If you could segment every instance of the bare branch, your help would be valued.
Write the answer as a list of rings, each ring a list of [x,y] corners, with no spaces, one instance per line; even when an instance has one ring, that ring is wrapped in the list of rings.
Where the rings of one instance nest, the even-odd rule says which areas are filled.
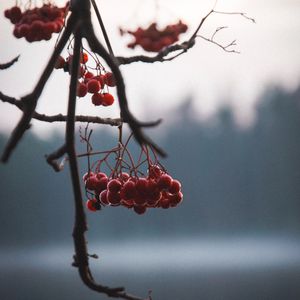
[[[8,69],[10,67],[16,62],[17,62],[20,56],[19,54],[18,56],[13,59],[7,63],[1,64],[0,65],[0,70]]]
[[[214,13],[218,14],[233,15],[239,15],[249,20],[254,23],[256,23],[255,19],[248,16],[247,15],[246,13],[240,12],[226,12],[213,10]]]

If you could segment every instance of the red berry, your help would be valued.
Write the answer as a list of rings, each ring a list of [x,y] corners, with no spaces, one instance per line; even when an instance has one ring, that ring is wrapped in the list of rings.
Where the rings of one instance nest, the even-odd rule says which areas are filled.
[[[77,85],[77,96],[80,97],[84,97],[87,93],[87,87],[85,83],[81,82]]]
[[[168,191],[172,194],[176,194],[176,193],[180,192],[181,188],[181,183],[177,180],[172,180],[171,186],[170,187]]]
[[[18,39],[22,37],[19,26],[16,26],[13,31],[13,35],[17,38],[18,38]]]
[[[93,95],[91,99],[92,99],[92,103],[96,106],[99,106],[103,104],[103,94],[99,93],[97,93],[93,94]]]
[[[105,205],[109,205],[110,204],[107,199],[107,191],[106,189],[104,190],[100,193],[99,199],[100,197],[100,202]]]
[[[120,193],[115,193],[108,191],[107,194],[107,198],[108,202],[112,205],[116,205],[115,206],[120,204],[121,200],[121,198]]]
[[[86,202],[86,206],[89,210],[94,212],[100,209],[100,207],[96,199],[90,199]]]
[[[107,177],[103,177],[99,179],[98,178],[98,183],[96,189],[96,191],[99,195],[103,190],[107,189],[108,179]]]
[[[122,184],[120,180],[116,179],[113,179],[109,181],[107,187],[108,191],[113,193],[117,193],[121,190]]]
[[[114,73],[109,72],[107,73],[103,75],[105,76],[103,76],[105,84],[109,85],[108,86],[112,87],[116,86],[116,83],[115,78],[113,74]]]
[[[55,64],[55,69],[59,69],[64,68],[65,64],[66,63],[64,58],[61,56],[60,55],[57,59],[56,63]],[[29,29],[29,26],[27,25],[20,25],[25,27],[23,30],[27,29],[26,28],[25,26],[28,26]]]
[[[102,172],[98,172],[96,175],[98,179],[105,178],[107,178],[107,175],[106,174]]]
[[[88,60],[88,54],[84,52],[82,52],[80,58],[80,63],[85,64]]]
[[[129,180],[130,176],[128,173],[124,172],[122,172],[119,177],[122,182],[125,182]]]
[[[94,75],[92,72],[86,72],[84,76],[85,80],[87,81],[95,76]]]
[[[33,32],[37,35],[42,32],[44,31],[44,25],[45,23],[40,20],[36,20],[32,22],[31,27],[32,32]]]
[[[113,104],[114,102],[114,97],[109,93],[104,93],[103,96],[102,105],[105,106],[109,106]]]
[[[4,16],[9,19],[10,19],[11,15],[11,9],[6,9],[4,12]]]
[[[153,165],[149,166],[149,168],[148,173],[150,178],[156,179],[160,177],[162,173],[162,171],[160,167],[156,165]]]
[[[125,207],[129,208],[133,208],[134,206],[134,201],[132,199],[126,200],[122,199],[121,201],[121,205],[123,205]]]
[[[173,180],[171,176],[167,174],[163,174],[163,176],[162,174],[158,181],[158,187],[161,189],[166,189],[170,188],[171,184],[172,184],[172,180]]]
[[[14,24],[18,23],[21,19],[22,18],[22,14],[21,9],[17,6],[15,6],[10,9],[10,19],[13,24]]]
[[[177,205],[181,202],[183,198],[183,194],[181,192],[177,192],[179,193],[169,195],[169,199],[170,203],[171,206],[175,206]]]
[[[97,80],[93,79],[92,79],[88,81],[87,85],[88,91],[89,93],[93,93],[93,94],[98,92],[99,91],[101,87],[99,82]]]
[[[83,180],[86,181],[90,176],[94,176],[94,173],[92,172],[88,172],[83,175]]]
[[[98,81],[100,85],[100,89],[102,89],[104,87],[104,83],[102,77],[102,75],[97,75],[92,77],[93,80],[97,80]]]
[[[85,184],[86,188],[90,190],[95,191],[97,188],[99,181],[95,175],[91,175],[93,176],[89,176],[86,181]]]
[[[125,182],[121,190],[121,195],[122,199],[127,200],[134,198],[136,195],[136,184],[132,181],[129,181]]]
[[[148,181],[146,178],[139,178],[136,183],[136,188],[137,192],[141,195],[147,195]]]
[[[138,206],[134,206],[134,210],[137,214],[141,215],[145,213],[146,211],[146,207],[141,205],[136,205]]]
[[[77,87],[77,96],[80,97],[84,97],[87,93],[87,85],[84,83],[79,83]]]

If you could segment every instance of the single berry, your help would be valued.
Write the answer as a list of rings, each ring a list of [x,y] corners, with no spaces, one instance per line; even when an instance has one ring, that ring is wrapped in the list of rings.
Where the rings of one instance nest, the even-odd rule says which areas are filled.
[[[55,69],[59,69],[64,68],[65,64],[66,63],[64,58],[61,56],[59,56],[56,61],[55,65]],[[22,30],[29,30],[26,27],[30,28],[29,27],[29,26],[25,24],[23,25],[19,26],[21,27],[22,26],[25,28]]]
[[[171,186],[169,187],[168,191],[172,194],[176,194],[180,192],[181,188],[181,183],[177,180],[172,180]]]
[[[79,83],[77,87],[77,96],[80,97],[84,97],[87,93],[87,85],[84,83]]]
[[[115,193],[108,191],[107,194],[107,199],[110,204],[115,206],[120,205],[121,199],[120,193]]]
[[[113,104],[114,102],[114,97],[109,93],[104,93],[103,96],[102,105],[105,106],[109,106]]]
[[[113,193],[117,193],[121,190],[122,184],[120,180],[116,179],[111,179],[108,183],[107,187],[108,191]]]
[[[100,209],[100,206],[96,199],[92,198],[94,199],[91,199],[87,200],[86,205],[86,206],[89,210],[94,212]]]
[[[116,83],[115,78],[113,74],[114,73],[109,72],[103,75],[105,84],[111,87],[112,87],[116,86]]]
[[[22,18],[22,14],[21,9],[17,6],[15,6],[10,9],[10,19],[13,24],[14,24],[18,23],[21,19]]]
[[[94,75],[93,73],[88,71],[88,72],[85,73],[84,77],[86,81],[87,81],[95,76]]]
[[[85,183],[86,188],[89,190],[95,191],[97,189],[98,183],[99,182],[96,176],[94,175],[89,177],[88,177]]]
[[[82,52],[80,58],[80,63],[84,64],[87,63],[88,59],[88,54],[84,52]]]
[[[172,184],[172,180],[173,180],[171,176],[167,174],[163,174],[158,180],[158,187],[161,189],[166,189],[170,188],[171,184]]]
[[[140,215],[144,214],[146,211],[146,207],[141,205],[136,205],[138,206],[134,206],[134,208],[133,208],[136,213]]]
[[[98,92],[99,91],[101,87],[99,82],[98,81],[94,79],[90,79],[87,84],[88,91],[89,93],[93,93],[93,94]]]
[[[99,106],[103,104],[103,94],[99,93],[97,93],[93,94],[93,95],[91,99],[92,99],[92,103],[96,106]]]
[[[100,194],[99,198],[101,203],[105,205],[109,205],[110,204],[107,199],[107,190],[105,190],[107,189],[103,190]]]
[[[127,200],[134,198],[136,195],[136,184],[132,181],[129,181],[125,182],[121,190],[121,195],[122,199]]]

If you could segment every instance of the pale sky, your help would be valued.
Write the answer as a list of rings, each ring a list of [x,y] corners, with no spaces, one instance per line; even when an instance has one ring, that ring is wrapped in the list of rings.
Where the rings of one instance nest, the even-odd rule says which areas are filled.
[[[241,54],[226,53],[216,46],[199,39],[194,48],[184,55],[171,62],[150,64],[135,63],[121,68],[125,78],[130,107],[138,118],[146,120],[154,113],[159,118],[168,119],[168,111],[180,103],[189,95],[193,95],[195,99],[195,111],[200,118],[209,118],[221,106],[227,103],[232,106],[240,123],[247,124],[253,120],[253,111],[258,98],[267,87],[273,84],[278,84],[289,90],[296,88],[300,81],[300,0],[219,0],[216,9],[231,12],[243,12],[256,19],[256,25],[239,16],[212,15],[206,22],[201,33],[209,36],[218,26],[228,26],[229,28],[219,34],[219,41],[229,42],[235,38],[238,44],[236,48]],[[0,16],[0,62],[5,62],[21,53],[20,61],[10,69],[0,72],[0,90],[10,96],[19,97],[29,92],[36,82],[51,52],[55,41],[29,44],[12,36],[12,26],[6,18]],[[118,26],[132,29],[140,25],[145,26],[155,19],[155,1],[151,0],[106,0],[102,0],[100,8],[116,55],[134,55],[144,53],[141,49],[132,50],[125,48],[129,38],[118,36]],[[191,28],[187,35],[193,31],[202,18],[212,7],[215,1],[207,0],[188,0],[184,1],[174,0],[160,0],[157,19],[161,26],[183,19]],[[41,113],[53,114],[66,112],[68,77],[66,73],[55,71],[45,89],[39,102],[37,110]],[[111,108],[95,107],[88,97],[78,100],[78,114],[118,117],[118,105]],[[0,102],[0,132],[10,132],[21,115],[16,108]],[[51,129],[64,128],[60,125],[34,122],[33,130],[42,137]],[[0,1],[0,11],[13,6],[15,1]]]

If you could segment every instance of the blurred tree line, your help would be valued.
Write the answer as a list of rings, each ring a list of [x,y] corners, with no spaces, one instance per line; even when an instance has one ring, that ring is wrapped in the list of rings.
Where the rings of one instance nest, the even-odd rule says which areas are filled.
[[[236,125],[230,108],[222,108],[211,122],[199,122],[193,115],[192,101],[187,101],[178,108],[175,114],[176,121],[167,130],[161,143],[170,155],[164,164],[173,176],[183,182],[184,202],[178,208],[165,210],[149,210],[143,217],[123,208],[105,208],[99,213],[89,213],[90,225],[90,238],[95,239],[99,236],[109,239],[151,238],[196,237],[212,234],[216,235],[261,234],[298,234],[300,229],[300,88],[290,93],[275,87],[267,90],[259,102],[255,123],[250,127],[243,129]],[[63,241],[71,242],[72,221],[74,212],[71,185],[67,168],[61,173],[55,174],[45,162],[44,155],[57,148],[63,138],[59,136],[43,142],[28,132],[9,164],[0,166],[0,191],[1,205],[0,216],[1,222],[0,233],[2,240],[1,246],[32,245],[32,246]],[[107,131],[94,132],[94,137],[106,149],[114,146],[114,139]],[[0,149],[3,149],[7,137],[0,135]],[[82,173],[85,173],[86,162],[82,160]]]

